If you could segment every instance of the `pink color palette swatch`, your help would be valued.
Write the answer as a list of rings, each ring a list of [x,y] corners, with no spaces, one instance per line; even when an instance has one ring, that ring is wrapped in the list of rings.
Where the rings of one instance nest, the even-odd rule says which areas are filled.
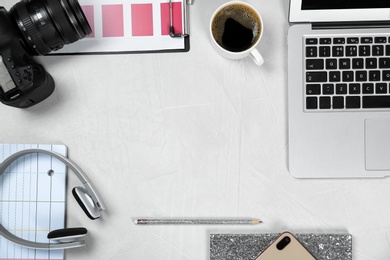
[[[123,37],[124,35],[124,31],[123,10],[123,5],[103,5],[102,8],[103,33],[103,37]]]
[[[135,37],[140,36],[155,36],[157,32],[162,34],[160,35],[169,35],[170,18],[169,7],[169,3],[160,3],[160,14],[155,14],[153,7],[156,3],[136,4],[130,4],[130,14],[125,14],[128,7],[122,4],[106,4],[101,6],[102,32],[102,38],[115,37],[123,37],[126,35],[130,35]],[[183,23],[182,18],[182,2],[172,2],[172,21],[175,29],[175,33],[182,33],[182,27]],[[93,33],[87,37],[94,38],[96,35],[96,30],[100,28],[95,28],[96,24],[95,20],[97,16],[94,12],[97,10],[91,5],[82,5],[82,8],[90,25],[91,25]],[[154,28],[154,19],[161,19],[161,31]],[[130,15],[131,24],[125,25],[125,15]],[[126,27],[129,31],[125,31]]]
[[[132,32],[133,37],[134,36],[153,36],[153,15],[152,4],[132,4],[131,7]]]
[[[172,23],[176,34],[181,34],[182,32],[182,19],[181,6],[181,2],[175,2],[173,3],[172,4]],[[170,20],[169,3],[161,3],[161,29],[162,35],[169,35],[170,31],[169,32]]]

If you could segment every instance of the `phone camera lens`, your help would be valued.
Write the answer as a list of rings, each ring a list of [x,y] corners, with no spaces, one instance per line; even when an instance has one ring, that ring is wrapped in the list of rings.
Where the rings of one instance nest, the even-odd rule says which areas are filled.
[[[291,242],[291,238],[287,236],[286,236],[279,242],[278,242],[276,246],[278,250],[282,250]]]

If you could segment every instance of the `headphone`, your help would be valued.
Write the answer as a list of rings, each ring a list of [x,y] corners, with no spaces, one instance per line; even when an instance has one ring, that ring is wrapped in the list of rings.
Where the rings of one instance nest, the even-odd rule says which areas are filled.
[[[106,209],[104,204],[97,191],[94,187],[91,182],[85,174],[77,165],[67,158],[58,153],[52,151],[41,149],[26,149],[13,154],[4,160],[0,165],[0,175],[4,173],[5,169],[14,161],[23,156],[34,153],[43,153],[54,157],[66,165],[80,180],[85,187],[77,187],[73,188],[72,193],[80,206],[90,219],[96,219],[100,217],[100,212]],[[53,243],[43,243],[26,240],[16,236],[10,232],[0,224],[0,235],[12,242],[21,246],[34,249],[55,250],[80,247],[85,245],[85,240],[76,240],[87,235],[87,229],[82,227],[78,228],[70,228],[51,231],[47,236],[50,241],[58,241]]]

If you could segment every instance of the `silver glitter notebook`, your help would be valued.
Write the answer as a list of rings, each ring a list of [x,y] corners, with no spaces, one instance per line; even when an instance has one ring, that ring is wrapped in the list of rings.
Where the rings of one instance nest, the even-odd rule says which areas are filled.
[[[250,260],[254,259],[278,237],[279,233],[268,233],[266,234],[210,234],[210,260]],[[315,256],[317,260],[337,260],[341,259],[346,260],[352,260],[352,236],[349,234],[318,234],[307,233],[303,234],[293,234],[297,239]]]

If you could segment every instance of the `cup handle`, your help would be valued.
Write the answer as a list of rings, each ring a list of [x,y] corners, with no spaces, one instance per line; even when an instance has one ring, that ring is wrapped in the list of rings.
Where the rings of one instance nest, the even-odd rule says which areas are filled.
[[[264,60],[262,56],[258,51],[257,49],[253,49],[250,54],[251,54],[251,58],[252,58],[256,65],[261,66],[264,62]]]

